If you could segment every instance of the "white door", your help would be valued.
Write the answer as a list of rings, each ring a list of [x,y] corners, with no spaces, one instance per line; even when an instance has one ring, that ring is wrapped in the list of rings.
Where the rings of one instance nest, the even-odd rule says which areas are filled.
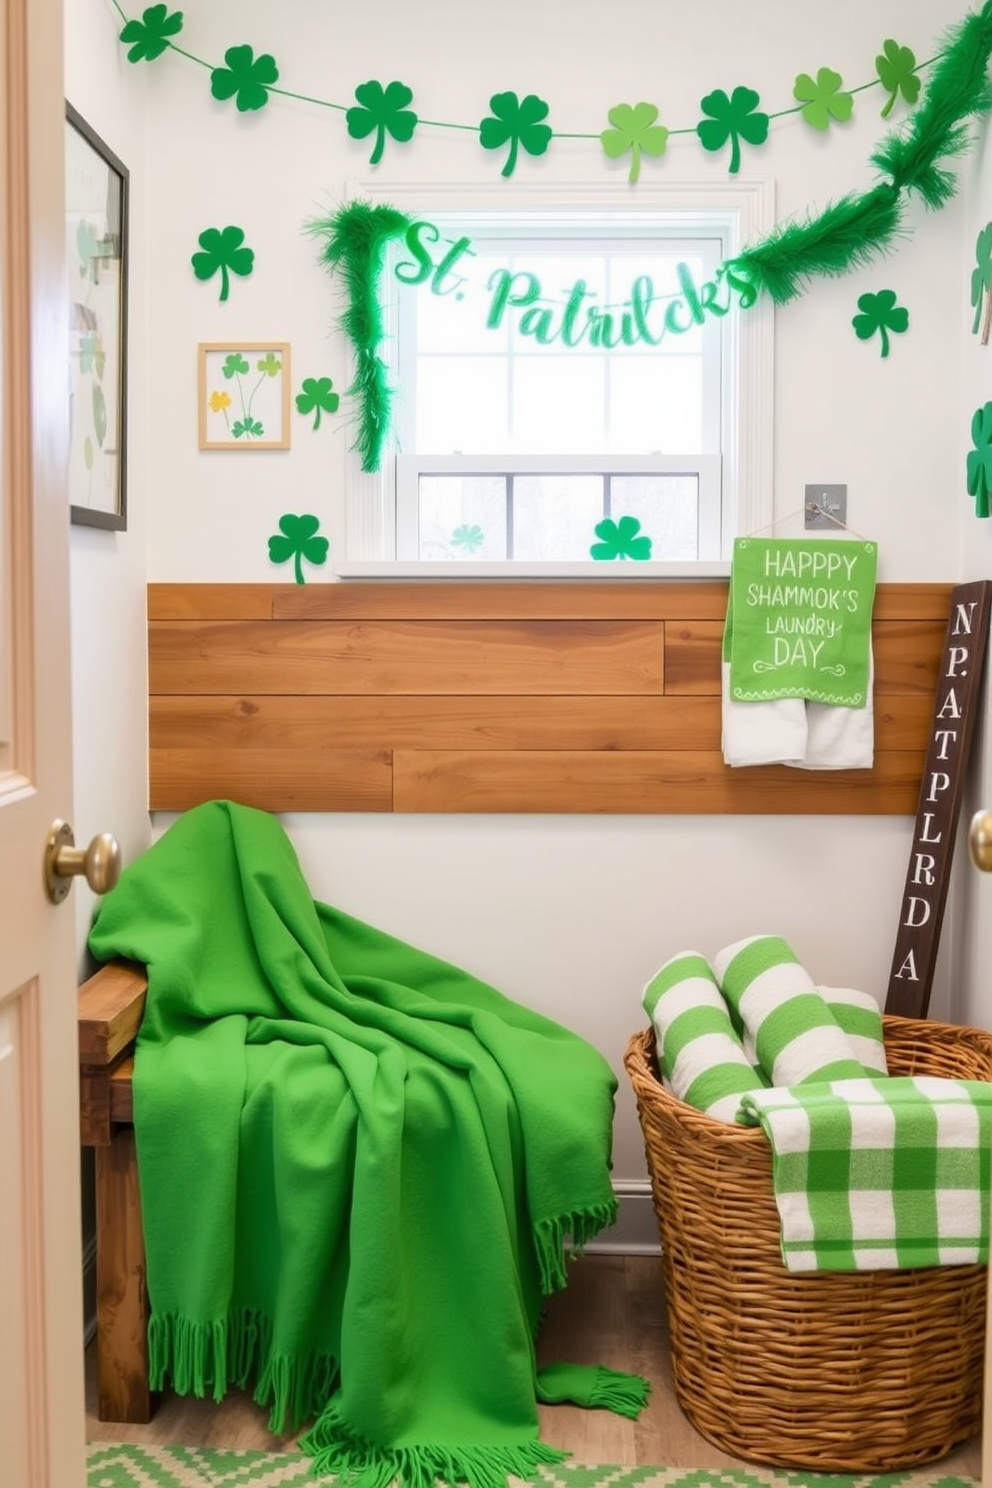
[[[7,1488],[83,1488],[84,1464],[81,1263],[73,899],[55,908],[44,892],[42,865],[45,836],[54,817],[71,818],[67,453],[67,314],[64,276],[62,0],[0,0],[0,1482]]]

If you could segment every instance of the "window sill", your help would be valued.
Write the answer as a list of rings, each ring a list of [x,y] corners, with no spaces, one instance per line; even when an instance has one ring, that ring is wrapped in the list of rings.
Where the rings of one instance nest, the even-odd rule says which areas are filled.
[[[428,580],[449,579],[454,581],[538,579],[542,581],[598,578],[628,581],[668,579],[685,579],[698,580],[729,577],[730,561],[671,562],[655,561],[598,562],[593,560],[553,563],[517,561],[497,562],[428,562],[373,560],[359,560],[337,564],[334,577],[341,580]]]

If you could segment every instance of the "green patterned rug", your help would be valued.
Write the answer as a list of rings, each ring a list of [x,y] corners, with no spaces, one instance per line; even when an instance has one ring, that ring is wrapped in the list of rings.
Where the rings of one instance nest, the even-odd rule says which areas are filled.
[[[87,1450],[87,1488],[316,1488],[318,1480],[308,1475],[310,1459],[295,1453],[278,1454],[185,1447],[93,1444]],[[542,1469],[532,1481],[534,1488],[978,1488],[977,1480],[938,1472],[906,1471],[877,1476],[852,1476],[810,1473],[799,1470],[781,1470],[720,1468],[712,1469],[562,1464]],[[332,1477],[319,1482],[334,1483]]]

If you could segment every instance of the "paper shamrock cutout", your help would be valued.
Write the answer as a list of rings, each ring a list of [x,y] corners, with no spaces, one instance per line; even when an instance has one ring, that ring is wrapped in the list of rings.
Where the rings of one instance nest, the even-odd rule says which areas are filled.
[[[417,114],[405,108],[413,99],[412,90],[401,82],[393,81],[384,88],[380,82],[373,80],[355,87],[355,96],[361,106],[348,109],[346,115],[348,133],[353,138],[361,140],[376,130],[375,144],[368,163],[376,165],[382,157],[387,133],[400,142],[409,142],[418,121]]]
[[[480,142],[484,149],[498,149],[509,142],[510,150],[500,175],[507,179],[515,169],[519,146],[535,157],[546,152],[554,131],[543,122],[549,111],[549,104],[532,93],[520,100],[516,93],[509,91],[493,95],[490,100],[492,115],[482,120],[479,128]]]
[[[224,102],[234,96],[238,111],[243,112],[257,110],[265,106],[269,99],[269,86],[276,84],[279,74],[273,55],[262,53],[256,59],[250,44],[229,48],[225,53],[226,68],[217,67],[211,71],[211,92],[214,98]]]
[[[976,266],[972,273],[971,288],[971,303],[975,308],[975,316],[971,332],[977,335],[981,321],[981,344],[988,344],[992,314],[992,221],[978,233],[975,249]]]
[[[846,123],[852,116],[854,100],[850,92],[842,91],[842,79],[840,74],[827,67],[822,67],[818,70],[815,81],[808,73],[800,73],[795,80],[793,95],[799,102],[805,104],[800,113],[805,122],[819,130],[827,130],[832,119]]]
[[[303,380],[300,393],[296,395],[295,401],[298,412],[302,414],[314,413],[313,430],[316,431],[320,426],[322,412],[334,413],[339,405],[339,395],[334,392],[332,379],[325,377],[317,379],[307,377]]]
[[[230,285],[229,272],[245,277],[253,271],[254,251],[244,245],[245,231],[236,225],[229,225],[222,229],[213,227],[202,230],[197,239],[203,251],[191,255],[191,263],[196,277],[202,281],[209,280],[219,269],[221,276],[221,290],[219,298],[222,302],[228,299]]]
[[[972,418],[971,435],[974,448],[967,454],[967,489],[969,494],[975,498],[975,516],[981,518],[988,518],[990,514],[990,492],[992,488],[992,402],[986,402],[983,407],[976,410]]]
[[[614,127],[600,134],[601,146],[609,159],[618,159],[629,150],[632,156],[628,179],[632,184],[639,178],[641,151],[655,157],[663,155],[666,148],[669,132],[665,126],[655,124],[660,110],[652,104],[642,102],[635,105],[619,104],[609,110],[607,117]]]
[[[900,92],[909,105],[915,103],[920,94],[921,84],[919,76],[915,73],[916,59],[910,47],[900,46],[895,40],[887,39],[883,44],[882,53],[875,58],[876,71],[880,82],[889,95],[881,111],[881,117],[888,117]]]
[[[466,551],[471,553],[481,547],[484,541],[484,532],[480,526],[473,524],[462,524],[454,530],[451,540],[453,546],[462,548]]]
[[[650,537],[639,534],[641,525],[640,520],[627,514],[620,518],[618,523],[607,517],[595,525],[594,531],[601,540],[590,547],[590,556],[595,560],[624,560],[628,558],[639,561],[650,560],[652,544]]]
[[[704,148],[712,153],[721,150],[729,139],[731,146],[730,173],[738,173],[741,159],[740,138],[755,146],[765,143],[769,126],[769,116],[757,109],[760,99],[757,92],[747,87],[737,86],[729,97],[724,90],[715,90],[701,100],[701,109],[710,117],[697,123],[696,132]]]
[[[293,558],[296,584],[306,583],[301,564],[304,559],[318,567],[326,561],[329,545],[327,538],[316,536],[320,520],[312,514],[293,515],[285,514],[279,518],[280,534],[275,534],[268,539],[268,548],[270,560],[275,563],[281,563]]]
[[[119,41],[130,45],[128,60],[134,64],[142,60],[153,61],[169,47],[171,39],[181,31],[183,23],[183,13],[178,11],[169,14],[166,4],[157,4],[145,9],[141,20],[128,20],[119,34]]]
[[[888,332],[901,333],[907,331],[909,320],[908,308],[897,306],[896,291],[884,289],[876,293],[862,294],[857,301],[860,313],[851,320],[858,339],[867,340],[878,330],[881,337],[881,357],[886,358],[889,354],[890,345]]]

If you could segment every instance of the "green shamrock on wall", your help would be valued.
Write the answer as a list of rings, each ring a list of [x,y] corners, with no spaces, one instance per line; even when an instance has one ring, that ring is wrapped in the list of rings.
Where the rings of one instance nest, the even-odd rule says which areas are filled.
[[[296,584],[306,583],[301,564],[304,559],[317,566],[323,565],[327,558],[329,543],[325,537],[315,535],[319,527],[319,519],[311,514],[294,515],[285,514],[279,518],[280,534],[275,534],[268,539],[269,559],[274,563],[281,563],[293,558]]]
[[[228,299],[230,285],[229,272],[245,277],[253,271],[254,251],[244,245],[245,231],[234,224],[221,229],[213,227],[206,229],[199,234],[198,241],[203,251],[192,254],[191,261],[194,272],[199,280],[206,281],[219,271],[221,275],[221,290],[219,298],[222,302]]]
[[[510,150],[500,175],[507,179],[515,169],[519,146],[533,156],[545,154],[552,137],[553,130],[543,122],[549,111],[548,103],[530,93],[520,100],[514,91],[492,95],[490,102],[493,115],[482,120],[479,129],[480,142],[484,149],[498,149],[509,142]]]
[[[484,543],[484,532],[480,526],[473,524],[462,524],[454,530],[451,540],[453,547],[461,548],[470,553],[476,551]]]
[[[971,435],[974,448],[967,454],[967,488],[969,495],[975,498],[975,516],[981,518],[988,518],[990,514],[990,492],[992,488],[992,402],[986,402],[983,407],[976,410],[972,418]]]
[[[971,288],[971,303],[975,308],[975,316],[971,333],[977,334],[981,322],[981,344],[988,344],[992,314],[992,221],[978,233],[975,250],[976,266],[972,273]]]
[[[749,87],[737,86],[729,97],[724,90],[715,90],[701,100],[701,110],[710,117],[697,123],[696,132],[704,148],[712,153],[721,150],[729,139],[731,146],[730,174],[737,173],[741,162],[740,139],[756,147],[766,141],[769,125],[769,116],[758,110],[759,94]]]
[[[131,46],[127,54],[129,62],[136,63],[142,60],[153,61],[171,45],[171,39],[181,31],[183,23],[183,12],[169,13],[166,4],[156,4],[144,10],[141,20],[128,20],[119,34],[120,41]]]
[[[226,68],[218,67],[211,71],[211,92],[214,98],[224,102],[234,96],[238,111],[243,112],[257,110],[265,106],[269,99],[269,87],[275,84],[279,75],[273,55],[263,53],[256,59],[251,45],[231,47],[225,53]]]
[[[877,331],[881,338],[881,356],[885,359],[889,354],[890,345],[888,332],[901,333],[907,331],[909,320],[908,308],[896,306],[896,292],[884,288],[876,294],[868,293],[861,295],[857,301],[860,313],[853,318],[852,323],[858,339],[867,340]]]
[[[628,180],[633,184],[639,177],[641,152],[653,157],[661,156],[666,150],[669,131],[665,126],[655,124],[660,110],[656,106],[643,102],[636,105],[618,104],[609,110],[607,117],[614,127],[600,133],[600,141],[605,154],[611,159],[618,159],[629,150],[632,157]]]
[[[356,139],[363,139],[376,130],[375,144],[369,161],[372,165],[378,164],[382,156],[387,133],[400,142],[408,142],[411,138],[418,121],[418,115],[405,107],[413,100],[412,90],[401,82],[393,81],[384,89],[381,83],[373,80],[355,87],[355,96],[361,106],[349,108],[345,115],[349,135]]]
[[[900,46],[895,40],[887,39],[883,44],[882,53],[875,58],[876,71],[880,82],[889,95],[881,111],[881,117],[888,117],[900,92],[908,104],[913,105],[919,96],[921,87],[920,77],[915,73],[916,61],[914,53],[909,47]]]
[[[631,559],[637,561],[650,560],[652,544],[650,537],[639,535],[641,524],[639,519],[625,514],[617,523],[610,518],[606,518],[597,523],[594,530],[600,541],[590,547],[590,556],[596,561]]]
[[[818,130],[827,130],[831,121],[847,122],[852,116],[854,101],[852,93],[842,90],[842,79],[840,74],[827,67],[822,67],[818,70],[815,81],[807,72],[796,76],[793,95],[798,101],[806,106],[799,111],[804,121]]]
[[[295,400],[298,412],[302,414],[314,413],[313,431],[319,430],[322,412],[334,413],[339,405],[339,395],[334,392],[332,379],[325,377],[317,379],[305,378],[302,383],[301,390]]]

